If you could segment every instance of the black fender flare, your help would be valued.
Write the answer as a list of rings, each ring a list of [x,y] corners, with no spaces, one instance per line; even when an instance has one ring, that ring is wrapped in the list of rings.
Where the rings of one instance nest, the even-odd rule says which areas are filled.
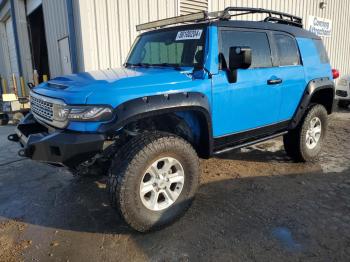
[[[334,82],[332,81],[328,78],[316,78],[318,79],[311,80],[306,87],[303,95],[296,111],[293,117],[289,128],[292,129],[296,127],[300,122],[309,106],[313,96],[319,91],[322,90],[327,89],[331,89],[333,93],[332,100],[334,99],[335,89]]]
[[[207,96],[199,92],[179,92],[181,93],[164,94],[141,97],[127,101],[121,104],[114,109],[114,112],[116,119],[112,122],[101,125],[98,131],[99,133],[112,134],[129,123],[135,121],[145,118],[169,113],[190,110],[201,113],[205,117],[209,139],[208,143],[209,154],[211,154],[213,146],[212,125],[210,106]]]

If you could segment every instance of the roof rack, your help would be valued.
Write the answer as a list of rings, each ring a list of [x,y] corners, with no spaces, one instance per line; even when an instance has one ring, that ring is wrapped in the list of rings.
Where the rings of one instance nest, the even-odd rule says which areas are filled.
[[[266,9],[258,8],[236,7],[226,7],[223,11],[209,12],[211,13],[205,11],[191,14],[173,17],[155,21],[142,24],[136,26],[137,31],[145,30],[153,28],[160,28],[165,26],[183,23],[190,22],[197,22],[214,19],[225,20],[230,20],[231,17],[257,13],[263,13],[268,15],[263,21],[290,25],[300,27],[302,27],[302,18],[300,17],[281,12]],[[231,14],[230,12],[241,12],[239,13]]]
[[[258,8],[236,7],[228,7],[226,8],[225,8],[220,19],[222,19],[229,20],[231,17],[249,14],[260,13],[264,14],[268,14],[268,16],[262,21],[267,22],[272,22],[290,25],[300,27],[302,27],[302,18],[300,17],[285,13],[266,9]],[[242,13],[230,14],[231,11],[240,12],[244,12]]]

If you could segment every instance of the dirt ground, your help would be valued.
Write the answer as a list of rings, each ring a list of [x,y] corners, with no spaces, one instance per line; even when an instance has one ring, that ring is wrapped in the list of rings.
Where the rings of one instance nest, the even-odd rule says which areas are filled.
[[[281,138],[243,149],[212,159],[202,161],[202,184],[193,205],[183,218],[172,225],[158,232],[143,234],[133,232],[121,221],[116,212],[109,206],[105,186],[102,180],[75,178],[64,169],[51,167],[28,160],[24,160],[16,156],[18,147],[7,141],[6,137],[15,127],[9,126],[0,128],[0,261],[203,261],[350,261],[350,111],[333,114],[325,147],[319,162],[312,164],[295,164],[285,155]]]

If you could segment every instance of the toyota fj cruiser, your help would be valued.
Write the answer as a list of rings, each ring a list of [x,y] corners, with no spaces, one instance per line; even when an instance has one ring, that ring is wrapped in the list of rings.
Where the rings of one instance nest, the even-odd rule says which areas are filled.
[[[186,211],[192,202],[199,182],[200,170],[198,157],[207,158],[282,135],[286,152],[294,161],[313,161],[319,155],[327,131],[327,115],[332,113],[334,93],[333,73],[324,47],[319,37],[303,29],[301,18],[284,13],[263,9],[230,7],[221,12],[192,14],[138,25],[136,30],[143,31],[137,38],[122,68],[75,74],[55,78],[34,88],[30,95],[31,113],[23,119],[9,139],[20,143],[23,148],[18,152],[21,156],[55,165],[67,167],[75,173],[82,174],[100,173],[108,175],[108,190],[112,205],[117,207],[121,215],[132,228],[143,232],[169,224]],[[232,21],[230,16],[249,13],[268,14],[263,21]]]

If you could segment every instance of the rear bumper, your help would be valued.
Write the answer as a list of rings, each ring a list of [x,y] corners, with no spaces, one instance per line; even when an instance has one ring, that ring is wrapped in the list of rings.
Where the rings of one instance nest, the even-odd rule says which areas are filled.
[[[338,100],[350,100],[350,90],[348,86],[344,86],[338,85],[335,92],[335,98]]]
[[[15,131],[16,133],[9,136],[8,139],[15,142],[19,142],[23,148],[19,151],[19,155],[43,162],[70,167],[72,168],[91,158],[102,150],[105,139],[104,135],[100,134],[87,134],[48,128],[42,125],[36,121],[32,114],[28,114],[18,126]]]

